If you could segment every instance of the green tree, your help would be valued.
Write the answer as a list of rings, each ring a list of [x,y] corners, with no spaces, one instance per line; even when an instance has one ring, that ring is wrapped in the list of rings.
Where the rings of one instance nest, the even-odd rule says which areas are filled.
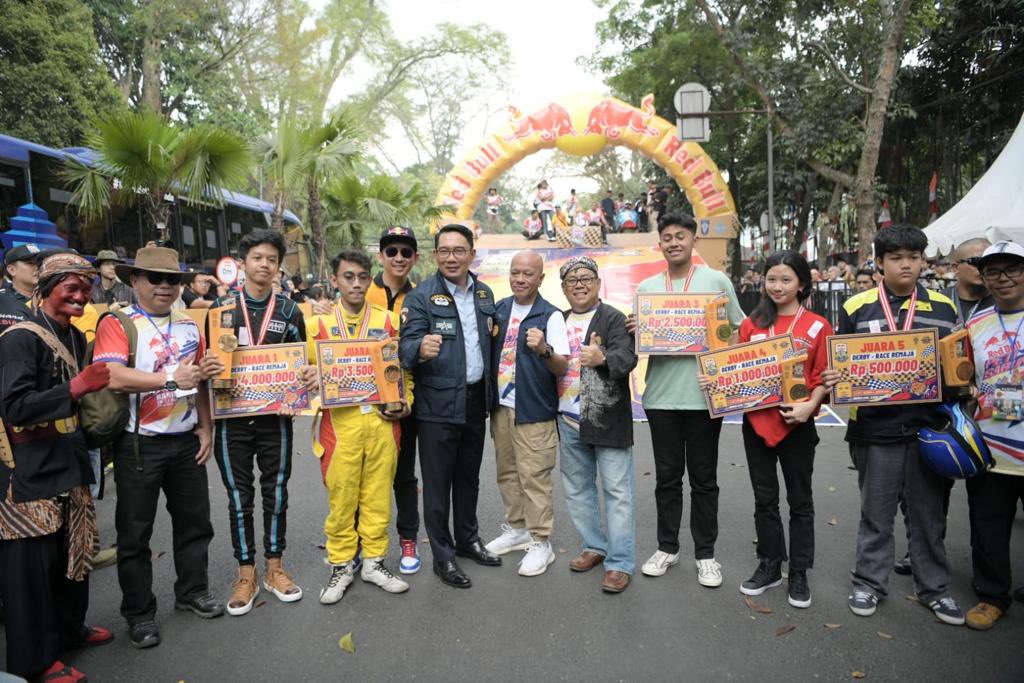
[[[140,201],[149,225],[167,226],[171,206],[163,200],[166,195],[178,196],[190,204],[205,203],[219,205],[223,203],[225,190],[239,187],[246,179],[251,163],[248,147],[236,134],[208,125],[184,129],[173,125],[159,115],[149,112],[122,112],[100,120],[87,139],[88,146],[96,151],[96,160],[88,166],[68,156],[64,174],[72,189],[72,201],[87,215],[100,215],[108,211],[112,203],[130,205]]]
[[[90,11],[80,0],[0,0],[0,67],[0,131],[54,147],[79,146],[85,137],[89,119],[118,110],[120,103],[118,93],[99,60]]]
[[[353,174],[346,174],[327,184],[322,191],[327,218],[326,227],[328,240],[333,249],[346,245],[365,246],[367,238],[374,238],[386,227],[398,224],[419,228],[418,232],[423,234],[427,225],[441,214],[440,210],[433,206],[433,195],[425,191],[419,183],[413,183],[405,189],[389,176],[375,175],[363,180]]]

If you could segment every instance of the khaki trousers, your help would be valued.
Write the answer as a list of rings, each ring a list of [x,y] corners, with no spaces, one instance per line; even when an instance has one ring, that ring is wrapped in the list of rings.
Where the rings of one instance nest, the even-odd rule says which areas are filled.
[[[491,415],[491,433],[495,445],[497,482],[505,506],[507,523],[514,528],[527,528],[535,538],[546,539],[551,535],[553,524],[552,473],[555,465],[558,442],[557,428],[554,420],[538,423],[516,424],[514,410],[500,405]]]

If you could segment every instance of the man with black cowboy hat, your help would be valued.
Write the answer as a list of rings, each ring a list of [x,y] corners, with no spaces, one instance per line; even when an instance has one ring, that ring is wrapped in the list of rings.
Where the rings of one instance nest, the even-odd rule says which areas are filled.
[[[112,309],[120,308],[135,302],[135,297],[131,287],[121,282],[117,278],[115,270],[116,266],[125,263],[114,250],[100,250],[95,259],[95,266],[100,276],[93,289],[91,300],[93,304],[105,304]]]
[[[103,316],[97,330],[94,360],[108,363],[111,389],[129,394],[130,418],[125,433],[113,443],[117,493],[116,519],[119,580],[123,595],[121,611],[128,623],[131,646],[141,649],[159,644],[160,636],[155,619],[157,604],[152,589],[152,556],[149,544],[161,489],[165,494],[173,525],[174,564],[178,574],[175,584],[175,608],[192,611],[204,619],[223,615],[224,605],[211,596],[208,587],[208,547],[214,533],[211,523],[206,464],[212,453],[212,428],[209,398],[203,382],[219,370],[220,364],[213,356],[205,357],[205,344],[196,323],[184,313],[171,310],[183,284],[195,275],[180,272],[177,251],[163,247],[139,248],[134,264],[117,264],[114,269],[119,279],[133,288],[137,301],[116,315]]]
[[[401,439],[393,487],[396,507],[396,525],[401,549],[400,572],[406,574],[416,573],[421,566],[416,537],[419,530],[419,505],[418,482],[416,475],[416,422],[414,417],[410,416],[400,420]],[[402,312],[406,295],[414,288],[409,276],[418,261],[418,243],[414,232],[407,227],[395,226],[384,229],[380,237],[378,258],[382,266],[382,271],[376,275],[370,285],[366,295],[366,301],[396,313]]]

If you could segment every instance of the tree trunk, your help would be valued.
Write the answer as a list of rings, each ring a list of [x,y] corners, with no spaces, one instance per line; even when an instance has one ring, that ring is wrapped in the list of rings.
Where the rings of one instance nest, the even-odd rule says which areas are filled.
[[[283,214],[285,209],[284,204],[284,194],[278,190],[274,192],[273,207],[271,218],[271,228],[278,233],[284,233],[284,219]]]
[[[819,271],[824,271],[827,265],[827,260],[829,253],[828,247],[830,235],[834,232],[838,231],[839,220],[838,216],[842,197],[842,185],[839,183],[835,183],[826,214],[826,220],[824,226],[819,228],[817,244],[817,267]]]
[[[318,279],[324,280],[326,272],[326,263],[325,240],[323,229],[323,209],[318,185],[315,179],[311,179],[308,184],[308,214],[310,237],[317,262],[317,269]]]
[[[872,90],[865,119],[865,136],[857,171],[852,189],[856,211],[859,262],[863,263],[871,257],[873,240],[876,228],[875,217],[876,204],[875,179],[886,115],[895,77],[902,59],[906,22],[913,0],[901,0],[894,10],[888,35],[882,48],[882,56]]]
[[[142,109],[151,111],[157,114],[162,114],[162,91],[160,79],[161,64],[160,53],[160,39],[155,35],[153,27],[149,27],[143,39],[142,64],[142,73],[143,77],[141,101],[140,105]]]
[[[792,248],[799,252],[809,232],[809,217],[817,187],[819,177],[817,173],[812,172],[805,183],[802,200],[797,217],[797,223],[793,233]]]

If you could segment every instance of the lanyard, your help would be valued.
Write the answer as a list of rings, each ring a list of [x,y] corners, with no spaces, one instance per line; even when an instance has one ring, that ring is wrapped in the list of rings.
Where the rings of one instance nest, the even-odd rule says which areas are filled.
[[[785,334],[791,333],[794,329],[797,322],[805,311],[805,308],[801,305],[798,309]],[[769,337],[775,337],[775,327],[773,323],[769,329]]]
[[[879,301],[891,332],[898,332],[897,323],[888,300],[888,294],[885,289],[883,282],[879,282],[878,288],[879,292]],[[914,289],[909,301],[909,310],[904,322],[903,329],[905,331],[911,330],[916,311],[916,304],[918,296],[916,283]]]
[[[147,319],[164,341],[165,345],[168,349],[172,346],[172,316],[169,311],[168,315],[167,333],[162,332],[148,312],[139,306],[138,309]]]
[[[276,306],[276,295],[271,292],[260,328],[259,337],[254,338],[250,319],[245,301],[246,296],[244,290],[239,290],[239,297],[240,305],[243,315],[245,324],[248,334],[248,339],[250,344],[256,339],[255,346],[262,346]]]
[[[1005,324],[1002,312],[996,312],[1005,338],[1010,343],[1012,351],[1011,363],[1014,368],[1020,359],[1024,357],[1024,345],[1021,345],[1020,340],[1021,329],[1024,324],[1024,315],[1022,315],[1014,333],[1012,341]]]
[[[364,304],[363,313],[361,321],[356,336],[352,339],[365,339],[369,325],[370,313],[369,306]],[[339,333],[342,339],[346,340],[350,339],[347,328],[341,313],[341,303],[335,306],[335,313],[338,324]]]
[[[682,292],[688,292],[692,280],[695,272],[699,266],[692,264],[684,281]],[[665,275],[666,287],[666,291],[673,292],[673,281],[668,271],[666,270]]]

